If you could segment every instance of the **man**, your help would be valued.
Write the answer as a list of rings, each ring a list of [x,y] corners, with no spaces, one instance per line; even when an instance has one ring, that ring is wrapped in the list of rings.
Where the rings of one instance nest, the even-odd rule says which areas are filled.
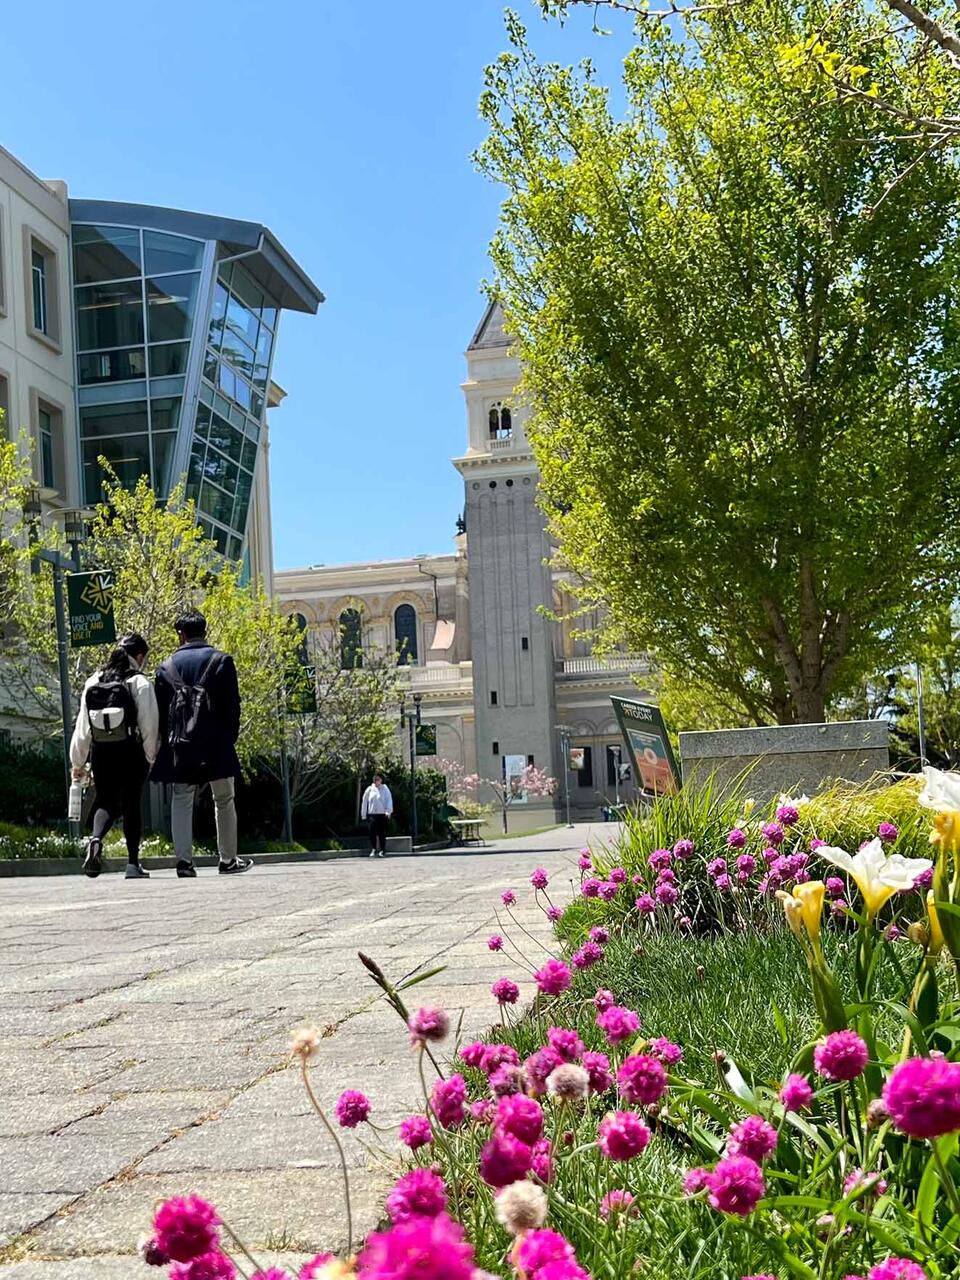
[[[393,804],[391,792],[383,780],[382,774],[375,772],[372,783],[365,791],[362,799],[361,818],[369,821],[371,845],[370,858],[385,857],[387,825],[393,811]]]
[[[214,798],[220,875],[238,874],[250,870],[253,861],[237,857],[237,826],[234,789],[240,770],[235,747],[240,728],[240,699],[234,658],[215,649],[206,639],[207,621],[196,611],[184,613],[175,623],[180,647],[157,670],[156,691],[160,722],[161,746],[152,774],[153,781],[173,784],[171,832],[177,858],[177,877],[190,878],[197,876],[192,857],[194,804],[198,788],[209,783]]]

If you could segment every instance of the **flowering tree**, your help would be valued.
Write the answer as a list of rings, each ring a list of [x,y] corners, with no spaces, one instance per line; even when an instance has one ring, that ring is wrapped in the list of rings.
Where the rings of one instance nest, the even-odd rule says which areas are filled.
[[[528,796],[537,797],[544,797],[552,794],[558,785],[557,780],[550,776],[543,770],[533,765],[527,765],[522,772],[498,780],[486,779],[478,779],[476,785],[488,789],[501,813],[503,833],[508,834],[508,812],[511,806]]]

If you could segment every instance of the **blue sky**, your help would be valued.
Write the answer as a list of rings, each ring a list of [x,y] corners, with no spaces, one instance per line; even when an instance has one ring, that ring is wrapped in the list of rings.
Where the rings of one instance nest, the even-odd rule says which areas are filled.
[[[141,0],[98,0],[92,7],[54,0],[46,5],[40,42],[31,5],[9,5],[4,18],[4,110],[0,142],[43,177],[67,179],[72,196],[164,204],[262,221],[272,229],[328,297],[318,317],[284,315],[274,373],[290,396],[274,415],[271,453],[275,559],[279,568],[448,551],[462,502],[461,481],[449,462],[464,446],[463,353],[484,306],[479,283],[488,272],[486,248],[496,224],[499,192],[474,171],[469,156],[482,137],[477,111],[483,69],[506,45],[500,0],[273,0]],[[541,55],[569,63],[591,55],[608,81],[615,76],[628,31],[620,22],[617,40],[593,37],[589,11],[579,11],[564,29],[541,22],[530,0],[514,0]]]

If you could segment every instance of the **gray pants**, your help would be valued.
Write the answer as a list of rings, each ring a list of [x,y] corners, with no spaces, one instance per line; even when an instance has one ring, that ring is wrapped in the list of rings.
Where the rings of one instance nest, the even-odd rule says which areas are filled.
[[[214,800],[219,860],[223,863],[232,861],[237,855],[237,821],[235,805],[235,783],[234,778],[211,780],[210,785]],[[176,783],[173,787],[171,818],[172,835],[176,857],[183,861],[192,861],[194,801],[199,787],[192,784]]]

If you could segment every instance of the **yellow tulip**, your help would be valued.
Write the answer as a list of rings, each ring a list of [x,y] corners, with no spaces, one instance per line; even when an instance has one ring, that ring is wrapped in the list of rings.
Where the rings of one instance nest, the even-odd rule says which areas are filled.
[[[930,842],[951,856],[956,857],[960,850],[960,810],[948,810],[937,813],[933,820],[934,830],[930,836]]]
[[[802,920],[808,934],[813,942],[817,943],[820,937],[822,914],[825,892],[825,884],[821,881],[811,881],[796,885],[793,890],[793,898],[800,902]]]
[[[927,950],[931,955],[938,955],[942,950],[945,944],[945,940],[935,903],[934,894],[932,890],[927,893],[926,903],[929,922],[929,938]]]
[[[872,919],[894,893],[911,889],[917,877],[933,865],[928,859],[906,858],[898,854],[886,855],[881,842],[877,837],[852,856],[839,848],[823,846],[817,849],[817,856],[849,874],[859,887],[868,918]]]
[[[786,920],[791,930],[801,944],[805,945],[803,905],[789,893],[778,889],[776,896],[781,901],[785,914]]]

